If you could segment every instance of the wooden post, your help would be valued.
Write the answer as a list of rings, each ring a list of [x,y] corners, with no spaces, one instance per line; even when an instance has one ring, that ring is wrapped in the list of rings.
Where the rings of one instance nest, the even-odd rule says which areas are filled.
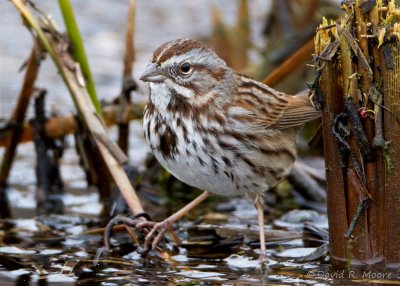
[[[355,0],[342,5],[346,14],[336,23],[326,21],[318,28],[315,40],[316,62],[319,78],[316,82],[314,99],[321,105],[323,124],[324,148],[326,163],[330,248],[333,265],[337,268],[346,268],[350,266],[366,266],[399,268],[400,262],[400,168],[400,38],[398,18],[396,13],[400,12],[392,1],[386,4],[381,1],[363,1]]]
[[[383,207],[381,216],[384,218],[383,224],[384,244],[384,252],[388,267],[400,268],[400,176],[400,44],[397,42],[388,44],[388,50],[392,53],[393,65],[393,69],[389,69],[387,64],[382,66],[383,76],[384,103],[386,108],[392,112],[384,111],[384,139],[390,142],[388,150],[384,153],[385,166],[383,166],[380,174],[383,178],[384,183],[381,189],[383,198]]]
[[[330,241],[331,258],[335,261],[339,261],[341,258],[346,256],[346,251],[344,234],[347,229],[346,198],[344,187],[345,183],[345,175],[342,166],[340,152],[334,136],[332,132],[333,124],[336,115],[343,111],[343,92],[337,75],[339,74],[338,67],[332,62],[324,62],[319,84],[322,88],[323,102],[324,104],[322,112],[323,127],[324,149],[325,158],[330,158],[330,160],[326,160],[326,172],[328,192],[327,200],[328,202],[328,214],[329,218],[336,216],[337,219],[329,219]],[[315,40],[316,48],[316,53],[322,54],[323,50],[321,48],[333,43],[328,36],[327,32],[336,34],[336,29],[334,26],[331,30],[323,30],[317,35]]]

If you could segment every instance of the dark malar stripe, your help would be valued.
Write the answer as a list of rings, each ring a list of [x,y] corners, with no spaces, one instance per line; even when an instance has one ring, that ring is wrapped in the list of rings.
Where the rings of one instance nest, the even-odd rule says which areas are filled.
[[[170,100],[167,106],[167,111],[173,114],[177,113],[184,117],[187,117],[194,113],[194,111],[192,107],[183,96],[174,91],[174,90],[171,89],[167,91],[171,94],[171,96]]]

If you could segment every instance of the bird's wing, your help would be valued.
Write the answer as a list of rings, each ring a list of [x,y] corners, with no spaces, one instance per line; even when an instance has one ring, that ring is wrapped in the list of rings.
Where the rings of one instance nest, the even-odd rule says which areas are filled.
[[[257,81],[242,75],[237,74],[237,80],[238,84],[237,93],[233,96],[231,104],[227,115],[233,120],[242,122],[249,128],[264,129],[269,127],[277,129],[285,129],[303,125],[304,123],[320,116],[320,112],[313,107],[308,96],[305,92],[294,96],[285,94],[277,91]]]
[[[301,126],[305,123],[309,121],[317,118],[321,116],[321,111],[317,110],[311,103],[311,101],[308,95],[308,91],[293,95],[287,95],[286,98],[289,101],[281,116],[277,121],[274,127],[282,129],[297,126]]]

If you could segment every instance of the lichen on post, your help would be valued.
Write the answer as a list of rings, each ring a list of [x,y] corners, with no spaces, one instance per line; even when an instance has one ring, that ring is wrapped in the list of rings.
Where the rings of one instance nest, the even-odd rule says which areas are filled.
[[[330,234],[330,248],[333,265],[339,268],[360,265],[373,265],[377,267],[398,267],[400,262],[400,189],[400,85],[400,11],[393,2],[381,1],[343,1],[342,7],[345,13],[339,21],[329,23],[325,19],[316,32],[315,42],[317,78],[314,84],[313,100],[322,112],[328,195],[328,210]]]

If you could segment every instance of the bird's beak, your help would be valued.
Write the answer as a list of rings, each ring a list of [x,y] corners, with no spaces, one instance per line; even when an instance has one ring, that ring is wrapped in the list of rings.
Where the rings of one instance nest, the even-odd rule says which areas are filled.
[[[144,72],[140,77],[139,79],[143,81],[148,82],[158,83],[162,82],[167,78],[164,72],[157,64],[158,63],[151,63],[151,64],[147,66]]]

